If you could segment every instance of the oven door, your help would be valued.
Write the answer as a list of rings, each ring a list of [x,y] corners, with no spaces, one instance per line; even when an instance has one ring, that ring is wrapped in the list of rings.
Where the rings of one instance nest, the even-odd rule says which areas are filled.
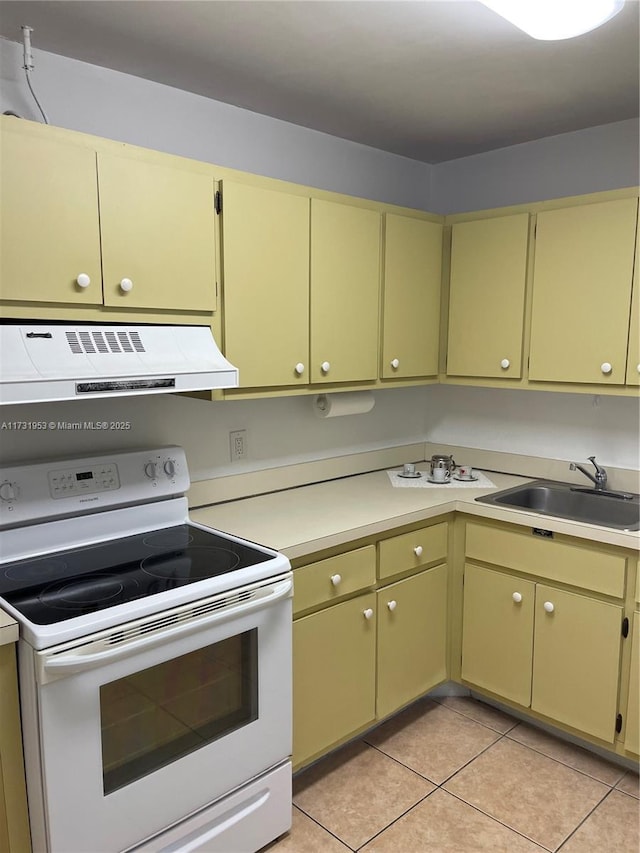
[[[73,643],[34,653],[22,649],[21,667],[31,670],[31,689],[25,698],[26,739],[40,744],[38,755],[27,754],[27,775],[31,804],[37,804],[33,816],[34,849],[80,853],[124,850],[176,823],[286,759],[291,754],[291,574],[264,583],[254,584],[133,622]]]

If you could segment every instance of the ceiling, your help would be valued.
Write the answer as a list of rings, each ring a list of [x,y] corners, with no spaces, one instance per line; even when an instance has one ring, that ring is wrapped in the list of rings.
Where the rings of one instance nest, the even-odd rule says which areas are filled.
[[[555,42],[534,41],[478,2],[467,0],[246,0],[64,0],[0,0],[0,36],[21,42],[21,24],[33,27],[33,47],[149,79],[230,104],[418,160],[433,164],[534,139],[638,116],[639,99],[639,2],[627,2],[620,14],[595,31],[570,40]]]

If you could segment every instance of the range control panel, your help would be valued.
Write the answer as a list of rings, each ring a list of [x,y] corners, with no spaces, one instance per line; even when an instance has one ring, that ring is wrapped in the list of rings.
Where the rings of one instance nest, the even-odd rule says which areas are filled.
[[[0,469],[0,527],[11,527],[22,523],[49,520],[79,512],[92,512],[183,495],[188,490],[190,483],[184,450],[176,445],[157,449],[129,451],[88,457],[80,457],[12,466]]]

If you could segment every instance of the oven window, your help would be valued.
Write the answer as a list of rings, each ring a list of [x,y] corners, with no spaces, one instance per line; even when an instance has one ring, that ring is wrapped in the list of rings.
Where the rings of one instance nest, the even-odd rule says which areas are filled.
[[[258,701],[257,628],[100,687],[103,776],[104,793],[108,794],[257,719]]]

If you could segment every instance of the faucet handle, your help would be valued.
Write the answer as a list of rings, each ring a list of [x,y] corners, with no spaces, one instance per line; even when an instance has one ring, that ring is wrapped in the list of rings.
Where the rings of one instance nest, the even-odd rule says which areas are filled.
[[[598,473],[603,473],[605,472],[603,468],[596,462],[596,458],[595,455],[593,456],[588,457],[589,461],[591,461],[595,468]]]

